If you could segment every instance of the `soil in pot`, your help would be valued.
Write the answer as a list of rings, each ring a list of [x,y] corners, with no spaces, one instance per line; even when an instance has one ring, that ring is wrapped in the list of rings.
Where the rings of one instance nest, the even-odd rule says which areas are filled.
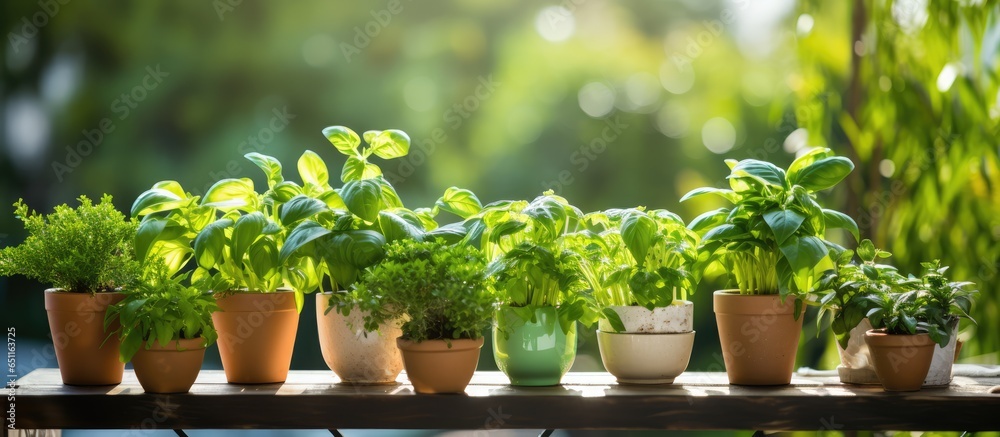
[[[363,320],[365,313],[354,307],[346,317],[335,310],[328,311],[330,293],[321,293],[316,296],[316,312],[320,346],[325,361],[329,368],[336,373],[342,382],[353,384],[395,384],[397,377],[403,368],[402,358],[395,339],[403,335],[399,324],[381,325],[378,332],[365,332]]]
[[[481,348],[484,343],[484,339],[427,340],[417,343],[398,338],[397,344],[402,353],[403,361],[407,376],[415,391],[419,393],[435,394],[440,393],[463,393],[471,380],[477,367]]]
[[[871,329],[864,335],[871,352],[876,371],[885,391],[919,391],[927,375],[934,352],[934,343],[927,334],[905,335],[891,335]]]
[[[495,361],[499,369],[504,372],[514,386],[552,386],[560,384],[562,376],[570,369],[576,357],[576,323],[572,324],[569,332],[564,332],[559,324],[555,307],[538,307],[534,313],[535,321],[524,320],[509,307],[503,305],[497,313],[497,322],[493,331],[494,353]]]
[[[119,326],[116,320],[105,332],[104,323],[107,307],[123,300],[125,295],[121,293],[72,293],[53,289],[45,290],[44,301],[57,361],[64,385],[113,385],[121,383],[125,364],[119,361],[120,340],[114,334],[109,338],[108,334],[116,331]]]
[[[217,303],[221,311],[213,313],[213,321],[219,335],[218,344],[223,366],[228,382],[248,384],[279,383],[285,381],[290,366],[299,317],[292,291],[279,291],[272,293],[248,293],[238,292],[218,297]]]
[[[165,346],[156,341],[148,350],[144,345],[136,353],[132,359],[132,363],[138,380],[145,392],[162,394],[175,393],[187,393],[194,383],[200,371],[205,353],[204,340],[200,338],[174,340]]]
[[[741,295],[734,289],[714,292],[713,300],[725,365],[730,383],[740,385],[783,385],[790,384],[803,320],[802,315],[795,320],[793,298],[789,298],[783,303],[778,295]]]

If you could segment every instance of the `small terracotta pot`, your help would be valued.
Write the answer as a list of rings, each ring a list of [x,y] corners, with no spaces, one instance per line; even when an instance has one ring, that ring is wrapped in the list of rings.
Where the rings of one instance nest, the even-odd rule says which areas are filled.
[[[228,382],[247,384],[280,383],[286,380],[291,361],[298,323],[299,314],[295,303],[294,292],[281,290],[271,293],[256,293],[236,292],[216,299],[221,311],[213,313],[213,322],[219,334],[218,345],[223,366]]]
[[[316,297],[316,312],[319,340],[323,357],[329,368],[336,373],[342,382],[354,384],[393,384],[403,368],[402,356],[394,340],[403,334],[399,324],[386,323],[380,326],[378,332],[368,332],[364,330],[363,319],[366,313],[353,307],[347,317],[332,309],[328,313],[330,293],[318,293]]]
[[[778,295],[741,295],[734,289],[714,292],[713,298],[725,366],[730,383],[740,385],[783,385],[790,384],[803,320],[802,314],[795,320],[793,296],[782,303]]]
[[[928,334],[904,335],[892,335],[876,330],[868,330],[865,335],[865,339],[870,349],[876,371],[885,391],[919,391],[930,367],[935,344],[930,338]]]
[[[48,289],[43,296],[57,361],[64,385],[113,385],[121,383],[125,364],[119,360],[119,350],[120,342],[117,336],[108,334],[117,331],[120,326],[117,321],[113,322],[106,333],[104,326],[105,315],[108,307],[123,300],[125,296],[123,293],[73,293],[55,289]]]
[[[471,380],[478,363],[480,351],[485,339],[428,340],[417,343],[399,338],[397,344],[401,352],[407,375],[416,392],[432,394],[439,393],[463,393]]]
[[[173,393],[187,393],[194,383],[201,369],[206,349],[202,338],[174,340],[165,346],[156,341],[148,350],[143,344],[131,360],[138,380],[145,392],[166,394]]]

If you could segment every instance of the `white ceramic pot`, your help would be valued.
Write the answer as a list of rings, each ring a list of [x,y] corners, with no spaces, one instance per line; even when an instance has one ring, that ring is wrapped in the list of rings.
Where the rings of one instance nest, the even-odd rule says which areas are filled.
[[[379,332],[366,332],[363,327],[363,312],[355,308],[346,317],[334,310],[328,311],[330,293],[318,293],[316,297],[316,311],[320,346],[325,361],[331,370],[335,372],[343,382],[357,384],[392,384],[403,368],[403,364],[400,352],[396,345],[396,339],[403,334],[398,324],[380,326]]]
[[[651,311],[641,306],[611,306],[610,308],[618,314],[624,324],[626,333],[684,333],[693,331],[693,303],[689,301],[678,301],[678,303],[665,307],[656,307]],[[599,322],[599,330],[605,332],[616,332],[603,317]]]
[[[615,376],[620,383],[639,384],[669,384],[687,368],[694,343],[693,320],[693,304],[687,300],[667,307],[658,307],[651,310],[637,306],[615,306],[609,307],[618,314],[625,326],[626,332],[616,333],[606,320],[601,319],[598,334],[598,340],[602,361],[608,372]]]
[[[841,364],[837,369],[842,383],[865,385],[879,385],[880,382],[875,372],[869,349],[864,339],[865,332],[872,329],[869,319],[865,318],[856,327],[851,330],[847,348],[842,348],[838,341],[837,346],[841,360]]]
[[[664,334],[614,333],[598,331],[597,335],[602,361],[607,371],[616,377],[619,383],[636,384],[669,384],[687,368],[694,343],[695,332]]]

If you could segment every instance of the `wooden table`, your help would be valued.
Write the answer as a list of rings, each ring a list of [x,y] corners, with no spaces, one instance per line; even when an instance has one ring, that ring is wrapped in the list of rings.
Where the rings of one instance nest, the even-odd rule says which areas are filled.
[[[340,384],[331,371],[293,371],[285,384],[251,385],[227,384],[222,371],[203,371],[189,395],[146,395],[130,370],[121,386],[75,387],[62,385],[57,369],[36,370],[18,380],[15,403],[17,428],[128,429],[284,428],[289,429],[544,429],[805,430],[942,430],[965,431],[1000,430],[1000,394],[989,394],[990,388],[1000,384],[1000,378],[956,377],[952,386],[911,393],[884,393],[880,387],[844,386],[834,377],[793,377],[792,385],[777,387],[746,387],[729,385],[724,373],[684,373],[672,386],[620,386],[607,373],[569,373],[560,387],[512,388],[500,372],[478,372],[464,395],[417,395],[401,376],[401,384],[389,386],[353,386]]]

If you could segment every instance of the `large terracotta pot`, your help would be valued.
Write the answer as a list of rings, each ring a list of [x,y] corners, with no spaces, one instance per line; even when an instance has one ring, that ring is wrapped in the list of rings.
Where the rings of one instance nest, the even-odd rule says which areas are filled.
[[[693,303],[684,301],[679,304],[655,308],[651,310],[637,306],[614,306],[610,307],[621,319],[625,328],[624,332],[616,333],[605,319],[601,319],[597,335],[602,361],[607,371],[616,377],[619,383],[636,384],[669,384],[684,371],[689,363],[694,341],[693,320]]]
[[[934,352],[934,343],[927,334],[903,335],[891,335],[871,329],[864,335],[871,352],[876,371],[885,391],[919,391],[927,375]]]
[[[794,317],[794,303],[791,297],[782,303],[778,295],[742,295],[733,289],[714,292],[713,298],[722,349],[728,377],[731,384],[744,385],[784,385],[790,383],[804,316]]]
[[[317,294],[316,299],[316,313],[319,337],[322,354],[327,365],[344,383],[365,384],[393,384],[403,368],[402,358],[395,339],[402,335],[399,323],[388,323],[380,326],[378,332],[367,332],[364,328],[363,318],[367,314],[354,307],[346,317],[334,309],[328,311],[330,292]]]
[[[484,343],[484,339],[428,340],[417,343],[399,338],[397,344],[401,352],[407,375],[416,392],[432,394],[437,393],[463,393],[470,382],[477,366],[481,347]]]
[[[248,384],[277,383],[285,381],[290,366],[297,329],[299,314],[295,303],[294,292],[281,290],[271,293],[257,293],[233,292],[217,297],[217,303],[221,311],[213,313],[213,322],[219,334],[218,344],[223,366],[228,382]]]
[[[120,326],[116,320],[105,332],[104,323],[107,307],[123,300],[125,295],[121,293],[73,293],[55,289],[47,289],[43,297],[57,361],[64,385],[112,385],[121,383],[125,364],[119,360],[119,350],[120,342],[117,335],[108,335],[117,331]]]
[[[564,332],[559,324],[555,307],[538,307],[534,313],[535,321],[523,320],[509,306],[502,306],[497,312],[493,336],[495,361],[499,369],[506,374],[514,386],[552,386],[560,384],[562,376],[571,368],[576,356],[576,340],[577,328],[574,322],[568,332]]]
[[[138,380],[145,392],[166,394],[171,393],[187,393],[194,383],[201,369],[206,349],[203,338],[173,340],[165,346],[156,341],[148,350],[144,345],[136,353],[132,359],[132,363]]]

